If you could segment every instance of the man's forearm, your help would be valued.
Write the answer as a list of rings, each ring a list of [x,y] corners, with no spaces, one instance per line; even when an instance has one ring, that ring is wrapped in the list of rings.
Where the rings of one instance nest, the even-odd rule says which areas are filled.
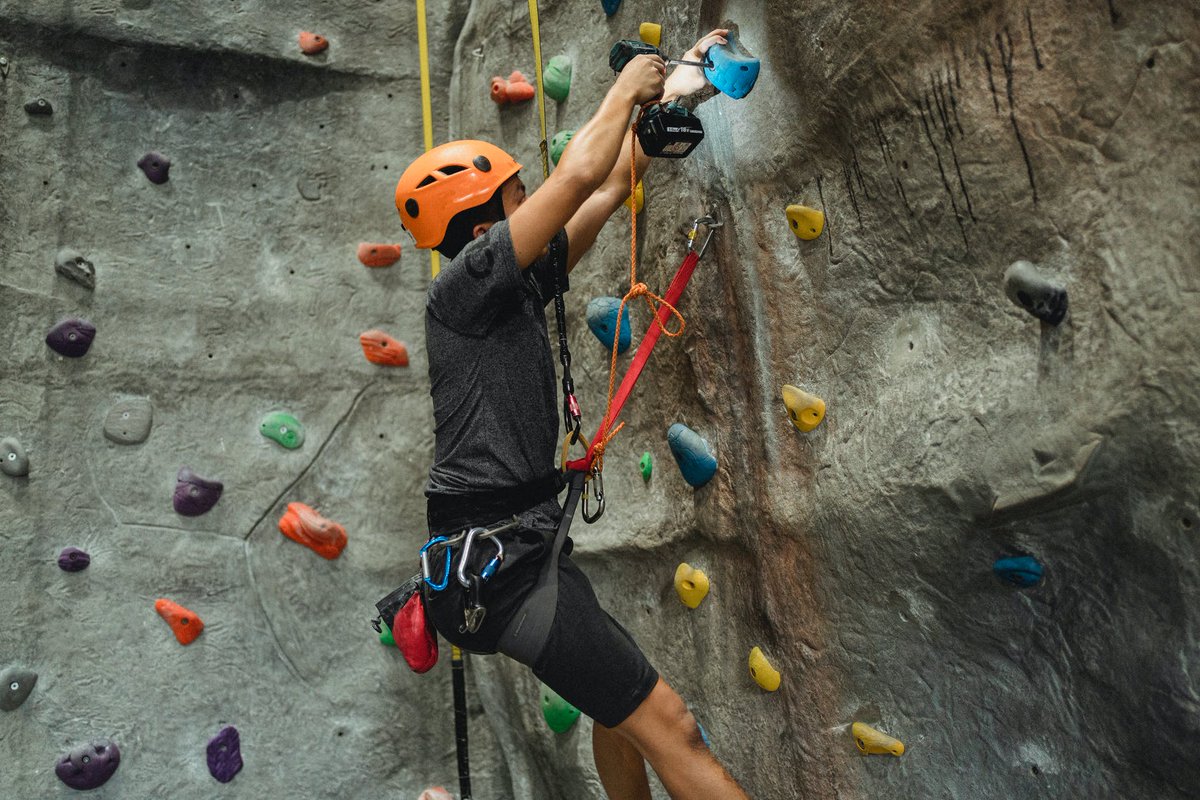
[[[634,105],[633,100],[614,87],[606,96],[595,114],[575,135],[560,162],[559,170],[566,171],[596,188],[607,182],[620,169],[620,163],[629,164],[620,157],[629,145],[628,140],[621,137],[621,131],[627,128]]]

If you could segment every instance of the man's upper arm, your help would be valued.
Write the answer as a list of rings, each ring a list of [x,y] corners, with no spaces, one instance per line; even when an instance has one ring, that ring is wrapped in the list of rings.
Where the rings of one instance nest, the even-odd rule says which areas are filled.
[[[564,227],[587,199],[591,187],[564,171],[555,171],[545,183],[528,197],[509,217],[509,229],[518,267],[524,269],[537,260],[555,234]]]
[[[615,190],[611,185],[605,184],[588,198],[566,224],[569,245],[567,267],[568,273],[593,244],[600,230],[625,199],[619,190]]]

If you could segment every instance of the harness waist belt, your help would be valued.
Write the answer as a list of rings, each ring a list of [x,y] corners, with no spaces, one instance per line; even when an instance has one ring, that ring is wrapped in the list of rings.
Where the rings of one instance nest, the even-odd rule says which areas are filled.
[[[540,479],[506,489],[454,495],[432,493],[427,495],[427,521],[431,532],[441,532],[473,526],[492,518],[497,519],[517,514],[555,497],[560,493],[565,484],[563,475],[556,470]]]

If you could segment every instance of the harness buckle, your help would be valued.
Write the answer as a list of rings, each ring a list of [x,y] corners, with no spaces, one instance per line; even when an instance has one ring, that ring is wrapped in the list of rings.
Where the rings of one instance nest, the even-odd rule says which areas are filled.
[[[589,480],[591,485],[590,494],[597,504],[596,510],[594,514],[589,510],[589,492],[586,488],[582,496],[582,516],[585,522],[592,524],[601,518],[605,510],[605,502],[602,473],[598,470],[593,469]]]

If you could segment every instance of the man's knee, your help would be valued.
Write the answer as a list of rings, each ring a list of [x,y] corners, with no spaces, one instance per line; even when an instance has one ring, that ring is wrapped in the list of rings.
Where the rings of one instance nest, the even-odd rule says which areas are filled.
[[[650,694],[625,722],[616,729],[632,740],[643,753],[650,747],[662,746],[665,742],[676,746],[682,744],[692,749],[706,750],[696,719],[678,694],[660,679]]]

